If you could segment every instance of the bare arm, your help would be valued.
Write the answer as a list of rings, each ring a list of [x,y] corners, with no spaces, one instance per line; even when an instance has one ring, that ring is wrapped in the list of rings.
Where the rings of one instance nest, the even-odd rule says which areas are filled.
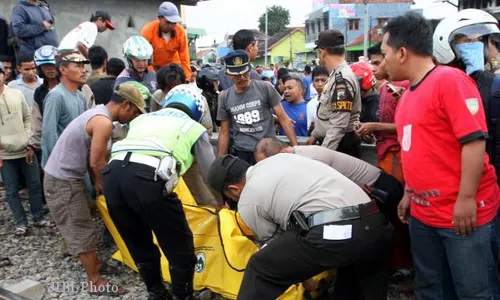
[[[84,58],[88,58],[88,49],[83,43],[79,42],[78,43],[77,48],[80,53],[84,56],[86,57]]]
[[[111,137],[113,128],[112,122],[108,117],[101,115],[97,115],[89,120],[86,127],[88,134],[92,137],[90,153],[90,171],[93,176],[96,191],[99,196],[102,193],[103,181],[102,171],[107,163],[108,152],[107,145]]]
[[[477,191],[483,171],[484,156],[485,150],[485,139],[480,140],[475,140],[463,145],[461,157],[461,177],[458,198],[472,199],[475,201]]]
[[[396,133],[397,129],[396,124],[394,123],[378,123],[378,124],[376,127],[375,131],[381,131],[393,133]]]
[[[297,141],[295,133],[293,124],[291,120],[285,112],[281,104],[279,104],[275,106],[274,105],[273,110],[277,117],[280,125],[283,129],[289,140],[292,146],[296,146],[297,145]]]
[[[217,145],[217,156],[221,156],[226,154],[228,153],[229,141],[229,132],[230,120],[222,120],[221,123],[218,140]]]
[[[469,236],[477,225],[477,210],[476,195],[477,191],[483,171],[485,147],[485,139],[477,139],[466,143],[462,145],[461,162],[461,176],[458,196],[454,206],[453,224],[456,232],[463,236]]]

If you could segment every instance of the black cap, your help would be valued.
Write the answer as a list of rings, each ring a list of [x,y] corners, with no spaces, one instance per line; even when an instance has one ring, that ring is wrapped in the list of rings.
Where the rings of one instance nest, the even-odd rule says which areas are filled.
[[[248,164],[244,161],[235,156],[231,155],[224,155],[224,156],[216,158],[211,165],[208,174],[208,182],[211,187],[216,191],[222,194],[228,178],[234,176],[235,171],[241,172],[240,166],[245,167],[244,172],[248,168]],[[235,162],[243,162],[245,163],[237,163]]]
[[[315,50],[319,48],[328,48],[345,45],[344,36],[340,31],[336,30],[326,30],[321,32],[318,36],[318,40],[314,41],[316,45]]]
[[[94,21],[99,17],[101,18],[105,21],[107,26],[110,30],[114,30],[115,28],[114,24],[111,21],[111,17],[108,12],[99,10],[94,13],[91,18],[93,22]]]

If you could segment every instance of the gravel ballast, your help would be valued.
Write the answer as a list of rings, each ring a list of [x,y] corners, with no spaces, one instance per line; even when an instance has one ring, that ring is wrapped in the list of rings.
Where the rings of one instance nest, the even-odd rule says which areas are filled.
[[[13,234],[15,228],[11,212],[3,195],[0,198],[0,255],[9,257],[13,265],[0,268],[0,287],[6,287],[26,279],[37,281],[44,285],[45,289],[44,299],[77,299],[81,300],[96,299],[100,300],[111,299],[132,299],[136,300],[147,299],[147,292],[138,274],[124,265],[111,259],[112,254],[116,251],[116,246],[107,246],[103,243],[99,243],[98,254],[101,259],[118,268],[120,275],[103,277],[110,282],[128,290],[127,294],[120,298],[103,296],[90,296],[86,291],[82,291],[82,284],[86,282],[86,275],[77,257],[63,257],[60,250],[61,236],[56,228],[37,228],[30,226],[28,236],[18,237]],[[390,285],[388,299],[412,299],[409,295],[398,292],[398,287]],[[99,232],[102,233],[104,229],[103,223],[99,222]],[[201,299],[211,299],[208,294],[204,293]],[[28,213],[27,201],[22,200]],[[219,298],[212,294],[212,299]]]

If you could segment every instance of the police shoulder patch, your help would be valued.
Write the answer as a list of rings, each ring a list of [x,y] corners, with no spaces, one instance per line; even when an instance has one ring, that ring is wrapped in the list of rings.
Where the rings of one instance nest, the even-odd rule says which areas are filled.
[[[479,111],[479,103],[477,98],[470,98],[465,100],[466,104],[467,107],[471,114],[474,115]]]
[[[353,108],[353,100],[350,92],[347,90],[345,85],[338,85],[335,89],[334,93],[333,93],[331,101],[332,107],[332,111],[338,111],[351,112]]]

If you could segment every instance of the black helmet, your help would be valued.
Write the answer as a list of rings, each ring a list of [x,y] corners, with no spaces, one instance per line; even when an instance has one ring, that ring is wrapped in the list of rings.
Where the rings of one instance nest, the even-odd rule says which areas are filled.
[[[196,81],[198,88],[202,89],[204,91],[209,91],[213,92],[215,90],[214,81],[214,80],[218,80],[219,71],[216,68],[212,67],[206,67],[199,71],[197,75]]]

